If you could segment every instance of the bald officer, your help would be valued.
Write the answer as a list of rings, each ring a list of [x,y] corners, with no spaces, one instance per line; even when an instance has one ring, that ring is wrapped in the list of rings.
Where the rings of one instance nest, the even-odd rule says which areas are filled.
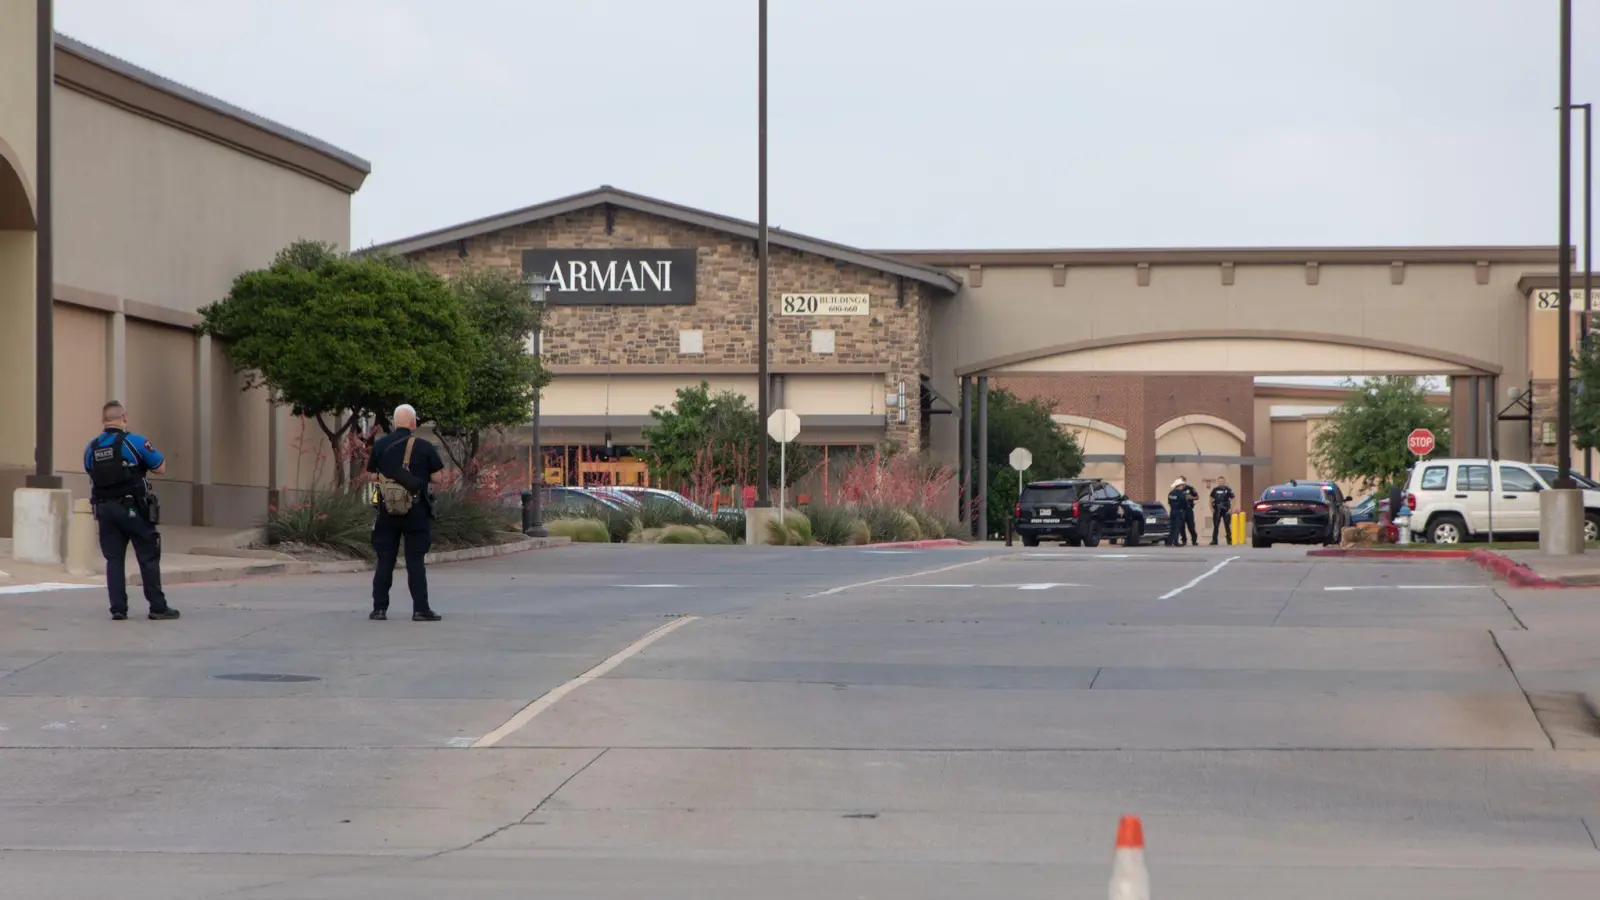
[[[100,546],[106,562],[106,578],[113,621],[127,620],[128,598],[125,581],[125,566],[128,544],[133,544],[151,620],[179,619],[179,612],[167,605],[160,578],[160,541],[153,515],[154,506],[145,476],[151,472],[165,472],[164,457],[146,437],[129,432],[126,410],[120,402],[112,400],[103,406],[103,432],[91,441],[84,450],[84,466],[92,484],[91,501],[97,522]]]

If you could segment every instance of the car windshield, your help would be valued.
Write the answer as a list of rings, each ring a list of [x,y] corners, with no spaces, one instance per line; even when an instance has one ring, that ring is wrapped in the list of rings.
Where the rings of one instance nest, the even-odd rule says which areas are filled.
[[[1301,485],[1289,486],[1285,485],[1269,488],[1262,495],[1262,501],[1292,500],[1303,501],[1324,502],[1323,489],[1320,485]]]
[[[1557,479],[1558,468],[1554,466],[1535,466],[1534,469],[1546,484],[1553,487]],[[1600,487],[1600,483],[1575,471],[1570,473],[1575,484],[1582,488],[1593,489]]]
[[[1079,499],[1080,495],[1087,486],[1083,484],[1067,484],[1069,485],[1028,486],[1022,491],[1021,502],[1031,504],[1069,504]]]

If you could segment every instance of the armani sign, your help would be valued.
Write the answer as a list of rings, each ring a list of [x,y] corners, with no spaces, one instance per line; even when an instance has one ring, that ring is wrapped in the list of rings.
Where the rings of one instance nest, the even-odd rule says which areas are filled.
[[[526,274],[543,276],[553,283],[547,293],[547,301],[554,305],[691,305],[695,303],[696,271],[696,251],[692,249],[532,249],[523,251],[523,270]]]

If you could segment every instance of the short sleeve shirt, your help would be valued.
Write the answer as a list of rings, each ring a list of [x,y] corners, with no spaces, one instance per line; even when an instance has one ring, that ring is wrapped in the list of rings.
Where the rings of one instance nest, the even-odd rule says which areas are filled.
[[[126,440],[122,447],[122,456],[127,462],[143,467],[147,470],[153,470],[164,464],[164,456],[153,445],[151,441],[141,435],[133,433],[126,433]],[[89,442],[84,451],[83,458],[85,472],[91,472],[93,468],[93,452],[97,449],[109,446],[125,432],[115,429],[108,429]]]
[[[369,458],[366,470],[370,473],[385,474],[388,478],[398,471],[404,458],[406,441],[415,435],[411,429],[396,429],[395,431],[376,440]],[[444,463],[437,449],[431,441],[418,437],[414,445],[408,470],[426,484],[432,474],[444,469]]]

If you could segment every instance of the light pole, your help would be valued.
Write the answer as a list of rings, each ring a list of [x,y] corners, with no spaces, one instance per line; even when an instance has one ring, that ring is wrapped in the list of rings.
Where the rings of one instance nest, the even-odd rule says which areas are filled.
[[[533,400],[529,486],[522,496],[522,532],[531,537],[544,537],[548,534],[542,521],[543,458],[541,428],[542,387],[537,389]],[[536,273],[529,282],[530,299],[535,315],[531,351],[535,364],[542,362],[542,321],[545,313],[548,288],[555,283]]]
[[[1593,268],[1592,253],[1592,214],[1593,210],[1592,193],[1592,169],[1593,157],[1592,134],[1592,102],[1573,106],[1584,111],[1584,147],[1585,151],[1584,178],[1584,247],[1583,259],[1585,264],[1583,276],[1584,284],[1584,299],[1581,343],[1586,349],[1590,338],[1591,331],[1592,277]],[[1584,468],[1586,477],[1593,477],[1594,452],[1590,449],[1585,451]]]
[[[759,217],[758,254],[758,416],[763,432],[758,439],[757,492],[756,506],[765,508],[771,506],[768,472],[768,441],[764,431],[770,411],[768,347],[768,257],[767,160],[767,0],[759,0],[758,79],[758,195]]]
[[[1572,45],[1572,0],[1560,0],[1560,107],[1563,111],[1559,132],[1559,279],[1558,283],[1560,310],[1558,325],[1559,363],[1558,370],[1558,434],[1557,489],[1568,490],[1575,488],[1571,473],[1571,369],[1572,349],[1570,316],[1572,261],[1570,252],[1571,238],[1571,121]]]
[[[52,0],[38,0],[36,7],[36,119],[35,304],[35,471],[24,481],[28,487],[54,489],[62,487],[62,478],[54,473],[53,409],[54,399],[54,245],[53,104],[55,35]]]

